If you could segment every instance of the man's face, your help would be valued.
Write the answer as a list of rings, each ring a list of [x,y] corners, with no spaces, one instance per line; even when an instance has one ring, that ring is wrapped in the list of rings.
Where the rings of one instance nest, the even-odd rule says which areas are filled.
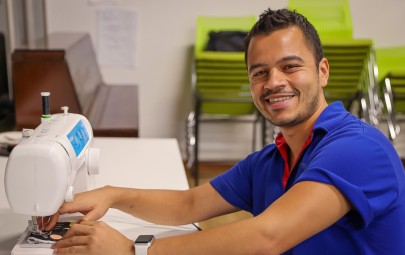
[[[266,118],[276,126],[285,127],[293,127],[309,119],[325,102],[322,88],[326,85],[329,72],[329,68],[326,58],[321,61],[318,69],[316,66],[313,51],[308,48],[302,31],[297,27],[293,26],[275,31],[268,35],[259,35],[252,38],[249,45],[247,62],[251,92],[255,105]]]

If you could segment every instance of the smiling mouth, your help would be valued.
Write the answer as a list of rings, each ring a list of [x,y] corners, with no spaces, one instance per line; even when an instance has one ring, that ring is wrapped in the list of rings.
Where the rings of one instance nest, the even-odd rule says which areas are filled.
[[[294,98],[294,95],[290,95],[290,96],[277,97],[266,99],[267,102],[271,103],[275,103],[285,101],[291,99],[293,96]]]

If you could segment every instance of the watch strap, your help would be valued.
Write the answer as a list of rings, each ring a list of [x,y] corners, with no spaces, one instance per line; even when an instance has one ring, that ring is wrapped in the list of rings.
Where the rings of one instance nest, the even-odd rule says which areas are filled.
[[[148,248],[151,246],[147,244],[143,245],[136,244],[135,247],[135,255],[147,255]]]

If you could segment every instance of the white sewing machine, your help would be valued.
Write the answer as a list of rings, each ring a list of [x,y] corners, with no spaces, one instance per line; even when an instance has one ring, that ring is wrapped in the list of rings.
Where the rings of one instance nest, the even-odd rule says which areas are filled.
[[[52,254],[51,244],[32,246],[23,245],[27,237],[32,233],[41,232],[38,228],[36,220],[38,216],[47,216],[55,214],[63,202],[72,200],[75,193],[88,190],[91,175],[98,173],[98,149],[92,148],[93,136],[91,125],[83,115],[68,113],[68,107],[62,107],[64,113],[42,116],[42,123],[34,130],[24,130],[22,140],[12,151],[7,162],[4,181],[6,194],[11,209],[16,213],[33,216],[28,227],[15,246],[11,254]]]

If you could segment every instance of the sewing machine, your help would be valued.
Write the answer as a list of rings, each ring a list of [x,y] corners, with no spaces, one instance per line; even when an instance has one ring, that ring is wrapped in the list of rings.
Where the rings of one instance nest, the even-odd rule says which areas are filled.
[[[32,216],[27,228],[13,249],[11,254],[52,254],[51,242],[43,244],[32,242],[32,245],[27,244],[27,237],[33,233],[42,234],[37,222],[37,216],[47,216],[55,214],[64,201],[73,201],[74,194],[88,190],[91,185],[91,175],[98,174],[98,149],[92,148],[93,138],[92,128],[88,120],[83,115],[69,113],[67,107],[63,107],[63,113],[51,115],[47,113],[42,115],[42,123],[34,130],[23,130],[22,140],[12,151],[7,162],[5,174],[5,191],[11,209],[16,213]]]

